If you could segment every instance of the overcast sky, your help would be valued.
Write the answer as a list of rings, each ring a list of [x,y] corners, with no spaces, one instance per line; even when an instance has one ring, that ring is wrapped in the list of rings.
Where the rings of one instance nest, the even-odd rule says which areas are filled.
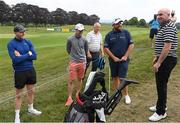
[[[100,21],[112,21],[116,18],[121,18],[122,20],[129,19],[135,16],[139,19],[143,18],[147,21],[150,21],[153,17],[154,14],[161,8],[168,8],[171,10],[175,10],[178,22],[180,22],[180,4],[179,0],[3,0],[9,5],[13,5],[19,3],[25,3],[34,5],[38,5],[40,7],[48,8],[49,11],[53,11],[57,8],[61,8],[68,12],[69,11],[75,11],[79,13],[85,13],[89,15],[94,14],[98,15],[100,17]]]

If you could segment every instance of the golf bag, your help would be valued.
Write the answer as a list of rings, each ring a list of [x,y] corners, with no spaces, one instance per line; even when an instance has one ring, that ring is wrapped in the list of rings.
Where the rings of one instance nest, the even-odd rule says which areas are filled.
[[[65,122],[94,122],[94,113],[96,109],[103,110],[100,108],[104,108],[108,98],[107,91],[105,87],[105,82],[104,78],[105,74],[101,72],[91,72],[87,80],[85,87],[84,92],[79,94],[80,95],[76,96],[76,100],[70,107],[65,117]],[[95,90],[97,84],[98,82],[101,86],[101,89],[99,90]],[[97,120],[101,121],[98,119],[97,119]],[[104,114],[104,111],[103,112]]]
[[[107,91],[105,87],[105,80],[104,78],[105,74],[101,72],[92,72],[90,73],[85,86],[84,92],[79,94],[80,95],[76,96],[76,100],[70,107],[68,111],[65,116],[64,122],[94,122],[95,118],[95,111],[96,113],[96,122],[106,122],[105,115],[105,114],[110,115],[113,111],[119,102],[122,96],[121,91],[125,86],[131,83],[138,83],[133,81],[127,80],[122,80],[122,81],[119,87],[111,97],[109,99]],[[97,91],[96,86],[98,82],[101,86],[101,89],[98,89]]]

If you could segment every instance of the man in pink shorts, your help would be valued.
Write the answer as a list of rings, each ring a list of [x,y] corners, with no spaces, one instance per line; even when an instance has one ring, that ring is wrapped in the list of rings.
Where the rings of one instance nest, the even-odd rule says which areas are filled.
[[[69,73],[68,90],[68,98],[66,102],[65,106],[70,106],[73,101],[72,97],[73,87],[73,82],[77,79],[78,82],[76,90],[76,95],[80,92],[82,84],[82,79],[84,76],[84,74],[86,66],[86,56],[91,58],[91,56],[88,50],[88,45],[87,41],[82,35],[84,29],[84,25],[79,23],[75,25],[75,35],[71,36],[68,40],[66,49],[70,57],[69,68]]]

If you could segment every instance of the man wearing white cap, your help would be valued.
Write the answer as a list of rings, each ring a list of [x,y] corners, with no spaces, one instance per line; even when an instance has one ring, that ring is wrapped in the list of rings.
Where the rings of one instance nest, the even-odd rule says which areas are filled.
[[[88,45],[87,41],[82,35],[84,29],[84,25],[79,23],[75,25],[75,35],[71,36],[68,40],[66,49],[69,55],[70,55],[69,69],[69,73],[68,90],[68,98],[66,102],[65,106],[70,106],[73,101],[72,97],[73,87],[73,83],[77,78],[78,80],[78,82],[76,90],[76,95],[80,92],[82,83],[82,79],[84,76],[84,74],[86,66],[86,56],[89,57],[91,57],[89,52],[88,49]]]
[[[111,71],[111,75],[113,79],[114,83],[114,87],[117,89],[121,81],[120,79],[122,78],[126,78],[128,67],[129,60],[129,56],[132,51],[134,47],[133,41],[132,41],[130,33],[126,30],[122,29],[122,20],[118,18],[119,19],[115,19],[112,26],[113,26],[113,30],[108,33],[105,38],[104,49],[105,53],[109,56],[109,63]],[[131,100],[128,94],[128,88],[126,85],[125,90],[125,102],[126,104],[130,104],[131,102]]]

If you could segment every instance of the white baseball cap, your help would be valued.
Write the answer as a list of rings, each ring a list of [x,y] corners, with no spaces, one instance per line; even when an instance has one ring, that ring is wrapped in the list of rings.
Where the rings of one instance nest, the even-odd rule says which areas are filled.
[[[84,30],[84,25],[80,23],[79,23],[75,25],[75,29],[80,31]]]
[[[114,20],[113,25],[116,24],[123,22],[120,18],[118,18]]]

